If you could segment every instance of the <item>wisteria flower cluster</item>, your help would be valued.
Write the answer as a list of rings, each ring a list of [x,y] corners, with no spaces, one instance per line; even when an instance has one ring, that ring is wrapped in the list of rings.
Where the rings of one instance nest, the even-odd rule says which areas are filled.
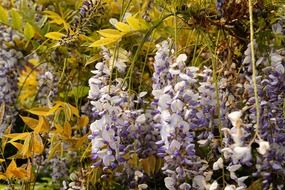
[[[112,79],[110,65],[106,64],[110,55],[104,50],[105,61],[97,63],[94,75],[89,81],[90,88],[89,97],[93,106],[92,112],[98,118],[91,125],[92,154],[95,161],[94,167],[101,166],[113,169],[121,165],[127,168],[127,154],[134,152],[141,158],[151,155],[155,155],[164,159],[162,170],[165,175],[164,181],[166,188],[171,190],[180,189],[209,189],[213,190],[223,187],[228,190],[233,189],[247,189],[247,179],[262,177],[264,188],[273,183],[276,184],[276,176],[283,176],[283,126],[284,122],[283,111],[284,69],[281,55],[274,52],[267,63],[260,61],[264,66],[258,79],[259,83],[259,92],[262,116],[260,122],[260,126],[256,126],[255,100],[251,94],[253,90],[250,77],[237,83],[248,95],[243,109],[234,108],[228,102],[229,96],[227,79],[223,78],[217,82],[218,88],[216,87],[211,68],[186,67],[187,56],[182,54],[173,59],[169,41],[164,41],[157,46],[157,51],[155,56],[152,91],[153,100],[147,109],[141,110],[141,104],[149,104],[142,99],[147,94],[143,92],[136,97],[128,93],[124,80],[120,78]],[[210,154],[203,152],[206,147],[211,149]],[[250,168],[251,173],[246,172],[243,168]],[[250,56],[250,50],[246,50],[246,56]],[[273,171],[277,173],[275,177],[270,173]],[[283,187],[279,182],[278,189]]]
[[[0,31],[1,29],[0,38],[0,48],[1,46],[0,53],[0,104],[5,103],[5,113],[4,120],[2,124],[0,124],[0,136],[2,136],[3,132],[7,127],[9,125],[15,120],[16,110],[16,99],[18,94],[17,79],[20,64],[23,60],[23,53],[12,48],[14,44],[14,40],[20,38],[18,34],[13,30],[3,25],[0,25]]]
[[[127,161],[133,157],[131,156],[138,156],[140,159],[156,153],[157,146],[156,143],[158,135],[153,131],[151,127],[152,118],[151,111],[144,110],[142,106],[145,102],[143,99],[147,92],[142,92],[136,96],[132,95],[129,95],[124,80],[121,78],[112,79],[112,74],[111,72],[112,66],[107,64],[107,62],[111,57],[109,52],[105,49],[103,52],[105,60],[96,64],[96,69],[91,72],[95,74],[89,81],[90,89],[89,94],[89,98],[93,107],[92,111],[96,119],[91,125],[91,134],[89,137],[92,142],[92,157],[95,162],[93,167],[103,166],[107,172],[110,169],[114,169],[121,165],[125,165],[125,170],[127,170]],[[137,110],[136,107],[142,107]],[[115,174],[120,176],[120,173]],[[108,173],[105,174],[106,178]]]

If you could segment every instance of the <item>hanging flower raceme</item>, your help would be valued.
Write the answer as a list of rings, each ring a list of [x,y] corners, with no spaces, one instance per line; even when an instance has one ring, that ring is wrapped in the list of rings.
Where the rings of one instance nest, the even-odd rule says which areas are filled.
[[[16,113],[16,100],[18,91],[17,82],[17,77],[19,69],[19,66],[23,58],[23,54],[19,51],[12,48],[15,44],[14,45],[14,40],[20,38],[15,31],[3,25],[0,25],[0,31],[1,29],[0,38],[0,95],[0,106],[3,102],[5,105],[4,121],[0,125],[0,137],[2,137],[3,131],[7,128],[9,124],[12,124],[15,119]]]
[[[138,104],[144,104],[143,98],[146,94],[145,92],[139,93],[137,97],[128,93],[126,84],[125,84],[123,79],[119,78],[111,79],[111,72],[112,68],[107,63],[111,56],[109,54],[108,50],[104,49],[103,53],[104,57],[104,61],[96,64],[95,70],[91,72],[95,75],[89,80],[90,91],[89,92],[89,99],[91,100],[93,117],[98,119],[91,124],[91,130],[92,134],[88,137],[92,140],[92,156],[95,162],[93,167],[102,166],[106,169],[109,168],[115,169],[118,165],[123,165],[134,156],[138,156],[140,159],[156,153],[156,146],[155,142],[157,141],[155,132],[151,127],[152,118],[151,111],[137,108]]]
[[[256,166],[258,169],[256,175],[262,175],[264,178],[263,184],[265,188],[270,186],[270,184],[275,184],[279,188],[285,188],[281,181],[283,180],[285,176],[284,141],[284,127],[285,121],[284,116],[285,82],[284,74],[285,69],[283,60],[285,56],[279,51],[273,50],[269,57],[262,57],[261,66],[258,78],[258,93],[260,101],[260,118],[259,133],[261,139],[256,142],[260,145],[257,150],[260,156]],[[255,117],[256,111],[254,107],[250,111],[250,117],[253,123],[257,122]],[[249,106],[254,105],[255,100],[251,98],[247,102]],[[249,88],[250,95],[253,95],[253,89]]]
[[[179,55],[174,62],[170,57],[169,43],[165,40],[162,44],[157,46],[158,50],[155,57],[155,72],[153,75],[153,91],[154,99],[152,104],[156,112],[154,118],[156,127],[160,132],[161,140],[156,143],[160,146],[157,154],[164,158],[165,164],[162,169],[167,176],[165,179],[165,184],[168,189],[190,189],[191,186],[187,180],[204,173],[208,167],[208,163],[196,154],[197,145],[195,139],[202,144],[209,142],[213,137],[212,133],[206,131],[211,131],[211,125],[214,124],[216,99],[215,96],[215,90],[212,81],[212,74],[211,70],[206,68],[200,72],[198,68],[194,67],[186,67],[185,62],[188,57],[184,54]],[[197,180],[193,180],[193,185],[195,189],[203,183],[197,183]],[[198,188],[204,188],[208,185],[205,180],[204,186]]]

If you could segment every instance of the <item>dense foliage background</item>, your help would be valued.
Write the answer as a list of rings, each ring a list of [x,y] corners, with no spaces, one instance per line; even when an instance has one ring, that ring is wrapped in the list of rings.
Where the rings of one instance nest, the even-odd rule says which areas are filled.
[[[284,38],[285,2],[281,0],[142,0],[0,0],[0,159],[0,181],[4,189],[122,189],[216,190],[285,189],[285,110],[285,59]]]

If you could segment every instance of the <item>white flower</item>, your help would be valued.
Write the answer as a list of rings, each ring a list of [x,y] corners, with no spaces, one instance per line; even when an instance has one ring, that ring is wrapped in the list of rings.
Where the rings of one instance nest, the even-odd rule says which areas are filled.
[[[139,184],[138,187],[139,190],[147,189],[148,187],[148,185],[146,184]]]
[[[115,162],[115,157],[112,155],[104,155],[103,157],[103,161],[104,165],[108,167],[108,165],[109,167],[114,160]]]
[[[181,190],[190,190],[191,186],[191,185],[187,183],[184,183],[180,185],[179,188]]]
[[[162,109],[166,109],[169,105],[172,100],[170,95],[166,94],[165,94],[161,96],[160,96],[158,104],[161,108]]]
[[[177,63],[181,62],[185,62],[187,59],[187,55],[185,54],[180,54],[176,59],[176,60]]]
[[[142,124],[146,122],[146,118],[145,114],[141,114],[143,115],[138,116],[136,120],[137,123]]]
[[[184,104],[181,100],[177,99],[178,100],[174,100],[171,104],[171,108],[172,112],[177,113],[177,112],[181,112],[183,109]]]
[[[252,157],[251,154],[251,148],[249,147],[235,147],[234,150],[233,157],[233,161],[237,161],[241,160],[239,161],[244,162],[250,161]]]
[[[200,190],[204,190],[207,185],[206,181],[204,176],[200,175],[198,175],[193,178],[193,182],[192,186],[197,189]]]
[[[224,167],[223,163],[223,159],[221,157],[215,162],[214,162],[213,166],[213,170],[218,170],[223,168]]]
[[[214,181],[211,185],[209,189],[210,190],[216,190],[218,187],[218,185],[217,181]]]
[[[170,190],[176,190],[175,187],[175,180],[174,179],[170,177],[166,177],[164,180],[165,184],[165,187]]]
[[[176,140],[173,140],[171,143],[169,149],[171,149],[169,150],[173,152],[180,149],[181,145],[181,143]]]
[[[227,185],[224,190],[236,190],[236,189],[235,185]]]
[[[259,147],[257,149],[258,152],[262,155],[266,154],[270,148],[270,146],[269,142],[261,140],[259,143]]]
[[[238,126],[241,121],[241,119],[240,119],[242,115],[242,112],[240,111],[234,111],[236,112],[232,112],[228,115],[228,119],[229,118],[231,122],[234,127],[238,127]]]

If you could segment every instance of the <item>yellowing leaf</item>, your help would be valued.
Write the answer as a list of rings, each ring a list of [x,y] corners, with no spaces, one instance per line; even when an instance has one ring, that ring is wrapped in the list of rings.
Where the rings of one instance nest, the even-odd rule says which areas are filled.
[[[67,138],[71,138],[72,133],[72,129],[70,124],[68,123],[70,122],[65,122],[63,130],[63,135]]]
[[[32,146],[31,142],[32,134],[29,134],[29,136],[27,136],[25,140],[22,148],[19,153],[23,156],[28,158],[32,156]]]
[[[63,18],[59,15],[56,13],[52,11],[45,11],[43,12],[47,14],[49,19],[51,19],[50,23],[55,23],[59,25],[62,25],[62,23],[66,31],[69,31],[70,27],[68,23],[66,22],[64,18]]]
[[[10,143],[13,142],[17,140],[24,140],[31,134],[28,132],[24,132],[26,133],[16,133],[4,135],[5,137],[10,138],[12,139],[8,142]]]
[[[1,147],[3,153],[5,149],[5,148],[8,138],[4,136],[7,134],[10,134],[12,126],[11,124],[10,126],[5,129],[4,134],[2,138],[2,142]]]
[[[39,120],[35,129],[34,130],[35,133],[47,133],[49,130],[49,125],[47,121],[43,116],[39,116]]]
[[[24,36],[29,40],[31,40],[34,36],[36,32],[35,31],[32,25],[28,23],[27,22],[24,28]]]
[[[7,179],[6,175],[4,175],[1,171],[0,174],[0,180],[6,180]]]
[[[46,107],[42,107],[44,108],[33,108],[29,110],[28,111],[33,114],[41,116],[46,116],[51,115],[49,111],[50,109]]]
[[[10,143],[20,151],[22,150],[23,146],[23,144],[16,142],[12,142]]]
[[[86,66],[93,63],[99,61],[97,60],[101,59],[101,56],[98,54],[97,54],[93,56],[89,58],[88,58],[85,64],[85,66]]]
[[[5,9],[0,5],[0,16],[1,14],[0,18],[0,22],[5,23],[3,24],[8,24],[8,11]]]
[[[81,116],[78,122],[78,127],[81,128],[86,127],[87,126],[89,122],[89,118],[87,116],[83,115],[84,116]]]
[[[54,144],[50,147],[48,156],[48,160],[49,160],[54,157],[54,156],[60,149],[60,143],[55,143],[57,144]]]
[[[11,13],[11,22],[12,28],[16,29],[17,30],[21,30],[22,26],[22,18],[20,14],[18,13],[16,9],[12,9],[10,13]]]
[[[34,130],[37,125],[39,121],[33,118],[27,117],[23,117],[21,116],[22,119],[25,124],[30,128]]]
[[[142,29],[140,26],[139,20],[135,18],[132,16],[128,16],[126,19],[126,20],[130,27],[134,30],[138,30]]]
[[[122,22],[117,22],[119,23],[116,23],[115,27],[119,30],[125,33],[127,33],[131,31],[131,27],[129,25]]]
[[[113,29],[103,29],[105,30],[101,30],[97,31],[100,35],[106,38],[120,38],[125,34],[117,30]]]
[[[87,142],[88,138],[88,135],[84,135],[84,136],[78,139],[77,140],[74,147],[76,151],[77,150],[79,149],[82,148],[83,143],[86,142]]]
[[[37,66],[39,63],[39,59],[34,59],[32,58],[27,61],[35,66]]]
[[[27,175],[26,170],[22,168],[18,168],[15,161],[14,162],[14,158],[10,163],[5,173],[7,177],[8,178],[10,179],[15,178],[22,179],[26,177],[27,177]]]
[[[59,32],[50,32],[46,34],[45,33],[45,37],[46,37],[53,40],[61,40],[64,35],[65,37],[65,35]]]
[[[34,134],[32,140],[32,149],[34,154],[37,155],[42,154],[42,153],[44,150],[44,146],[42,141],[42,137],[41,139],[40,135],[36,134]]]
[[[71,110],[71,113],[76,116],[79,117],[80,117],[79,114],[79,112],[77,108],[69,104],[68,104]]]
[[[4,116],[5,110],[5,102],[2,102],[1,106],[0,107],[0,126],[2,124]]]
[[[103,38],[101,39],[96,41],[92,43],[89,47],[98,47],[106,45],[109,45],[114,43],[120,39],[117,38]]]

